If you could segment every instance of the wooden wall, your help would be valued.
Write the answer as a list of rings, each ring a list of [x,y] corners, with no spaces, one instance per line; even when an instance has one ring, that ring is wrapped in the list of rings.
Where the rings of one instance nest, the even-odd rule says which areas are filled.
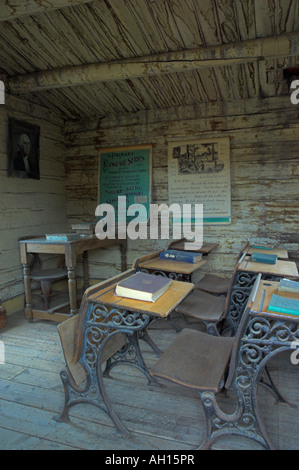
[[[296,260],[299,244],[298,226],[297,222],[299,213],[298,204],[299,163],[298,117],[299,107],[291,104],[289,96],[281,97],[220,102],[123,115],[104,119],[77,123],[67,123],[65,130],[66,145],[67,203],[67,217],[69,223],[86,220],[95,220],[94,212],[97,205],[98,149],[102,147],[139,144],[153,144],[153,203],[168,203],[167,139],[174,139],[230,137],[232,214],[232,224],[225,226],[204,226],[204,238],[209,241],[219,241],[219,247],[210,257],[210,261],[206,266],[208,270],[217,270],[229,275],[236,260],[236,256],[244,242],[248,241],[278,243],[288,248],[292,257]],[[91,258],[91,273],[93,277],[102,278],[115,274],[114,262],[120,270],[120,259],[116,250],[111,249],[106,252],[94,254]],[[135,258],[143,254],[165,246],[165,240],[144,240],[129,244],[128,263],[132,263]]]
[[[18,304],[13,304],[11,300],[24,293],[22,271],[19,256],[18,238],[25,235],[40,234],[60,231],[66,229],[66,199],[64,153],[64,139],[62,129],[63,121],[47,109],[17,98],[7,95],[5,105],[0,106],[0,208],[1,214],[0,237],[0,301],[5,302],[10,299],[6,306],[8,315],[13,310],[23,308]],[[8,116],[40,126],[40,180],[24,179],[7,176],[7,154]]]

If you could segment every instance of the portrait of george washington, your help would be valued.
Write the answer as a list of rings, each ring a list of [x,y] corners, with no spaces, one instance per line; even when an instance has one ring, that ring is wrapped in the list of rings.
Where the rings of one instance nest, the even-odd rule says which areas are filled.
[[[10,118],[9,120],[8,141],[8,176],[11,176],[23,178],[40,179],[39,162],[39,143],[40,127],[21,121]]]

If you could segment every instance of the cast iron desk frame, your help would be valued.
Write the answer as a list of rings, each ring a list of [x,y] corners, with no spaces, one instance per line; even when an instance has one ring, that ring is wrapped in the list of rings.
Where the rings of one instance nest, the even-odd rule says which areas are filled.
[[[234,388],[237,394],[240,411],[235,413],[235,419],[228,422],[215,420],[213,424],[217,436],[231,434],[242,435],[253,439],[267,449],[274,449],[259,413],[258,398],[258,385],[263,382],[272,392],[276,390],[277,401],[288,403],[292,407],[278,392],[273,383],[265,384],[261,379],[269,361],[281,352],[294,350],[299,341],[299,317],[291,315],[271,314],[267,309],[272,294],[279,283],[274,281],[261,280],[259,286],[255,300],[251,308],[241,341],[236,368],[237,373],[234,379]],[[264,296],[267,290],[266,301]]]
[[[258,263],[250,262],[249,258],[245,258],[239,265],[232,280],[232,285],[230,295],[227,300],[228,304],[225,323],[230,328],[232,335],[235,335],[240,319],[242,312],[254,285],[258,273],[262,273],[262,280],[277,280],[283,277],[292,278],[298,278],[297,264],[291,261],[279,260],[278,259],[276,265],[268,265],[265,263]]]
[[[159,385],[151,376],[142,356],[139,345],[139,339],[143,339],[151,322],[158,318],[166,318],[175,307],[190,293],[194,286],[192,283],[174,281],[163,295],[155,302],[146,302],[122,298],[114,295],[114,289],[117,282],[135,273],[136,269],[131,269],[107,282],[99,284],[99,290],[95,293],[95,285],[92,289],[92,296],[85,293],[80,314],[80,323],[77,334],[77,343],[74,359],[78,361],[85,369],[87,380],[83,388],[76,386],[67,367],[61,373],[65,394],[65,402],[63,410],[57,421],[69,421],[69,409],[77,403],[90,403],[105,411],[111,418],[117,430],[122,434],[129,435],[129,432],[119,419],[112,406],[104,385],[103,376],[109,376],[110,369],[120,364],[125,364],[137,367],[146,377],[149,383]],[[104,372],[102,368],[102,358],[105,347],[112,338],[120,333],[125,337],[125,346],[108,360]]]
[[[84,290],[89,287],[88,259],[88,251],[94,249],[98,249],[117,244],[120,246],[121,254],[121,265],[122,271],[126,271],[126,240],[109,240],[111,239],[100,240],[94,237],[85,237],[79,240],[71,241],[51,241],[44,238],[36,238],[20,241],[20,257],[23,268],[26,307],[25,308],[25,315],[30,322],[35,318],[62,321],[66,319],[71,315],[75,315],[78,311],[77,304],[77,292],[76,271],[77,258],[81,253],[83,257]],[[30,268],[27,255],[29,253],[61,254],[65,256],[65,262],[67,270],[69,298],[69,304],[70,310],[69,314],[59,313],[50,313],[43,310],[38,310],[33,308],[31,287]]]

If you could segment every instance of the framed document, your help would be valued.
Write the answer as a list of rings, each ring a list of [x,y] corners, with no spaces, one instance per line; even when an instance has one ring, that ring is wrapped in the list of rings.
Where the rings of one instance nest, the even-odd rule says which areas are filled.
[[[168,143],[168,174],[169,196],[169,205],[174,203],[179,204],[203,204],[203,224],[227,224],[231,223],[231,202],[230,179],[230,170],[229,137],[224,138],[204,140],[194,140]]]
[[[126,196],[126,207],[136,204],[142,204],[146,209],[148,217],[152,194],[152,146],[140,145],[142,146],[133,146],[106,148],[100,150],[99,159],[99,184],[98,188],[99,200],[99,204],[109,204],[114,207],[116,220],[118,220],[119,206],[118,204],[120,196]],[[126,219],[129,220],[133,217],[128,217],[126,213]],[[121,210],[125,210],[122,205]]]

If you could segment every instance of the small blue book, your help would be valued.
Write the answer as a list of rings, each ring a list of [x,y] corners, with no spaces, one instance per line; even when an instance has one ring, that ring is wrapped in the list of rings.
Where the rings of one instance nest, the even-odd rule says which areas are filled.
[[[195,253],[177,250],[173,250],[169,249],[170,250],[165,250],[160,253],[160,258],[163,259],[171,260],[175,261],[191,263],[196,263],[202,260],[202,253]]]
[[[262,263],[272,264],[276,264],[277,260],[277,255],[261,253],[257,253],[255,252],[251,254],[250,261]]]
[[[268,311],[271,312],[277,312],[295,315],[299,315],[299,300],[287,298],[274,294],[273,294],[271,298],[270,303],[268,307]]]

